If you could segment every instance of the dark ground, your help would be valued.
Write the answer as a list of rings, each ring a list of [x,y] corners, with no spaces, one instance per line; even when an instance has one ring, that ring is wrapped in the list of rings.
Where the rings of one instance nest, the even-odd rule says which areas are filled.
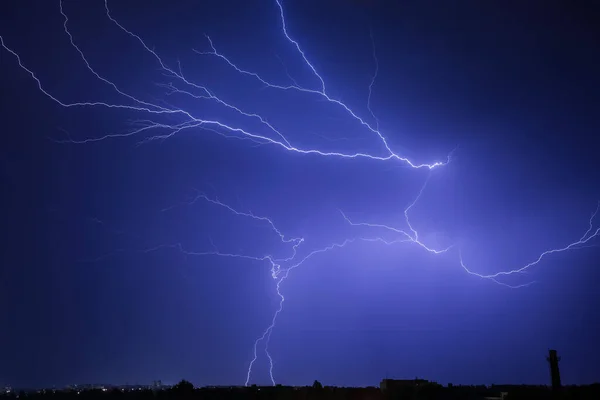
[[[443,386],[433,383],[422,384],[417,386],[408,384],[391,391],[383,391],[376,387],[357,388],[323,387],[316,381],[312,386],[300,387],[279,386],[271,387],[216,387],[194,388],[191,383],[183,381],[173,387],[151,388],[134,387],[103,389],[88,389],[74,388],[62,390],[14,391],[0,395],[0,399],[55,400],[147,400],[192,399],[287,399],[291,400],[322,399],[382,400],[389,399],[449,399],[486,399],[490,400],[495,399],[511,400],[518,399],[562,399],[566,400],[587,399],[600,399],[600,384],[581,386],[565,386],[559,394],[554,394],[548,386],[520,386],[516,385],[484,386]]]

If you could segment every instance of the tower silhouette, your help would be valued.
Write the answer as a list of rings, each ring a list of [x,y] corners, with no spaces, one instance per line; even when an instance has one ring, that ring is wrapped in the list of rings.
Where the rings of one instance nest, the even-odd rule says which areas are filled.
[[[552,388],[553,392],[558,392],[561,388],[561,382],[559,369],[559,365],[560,357],[556,355],[558,351],[550,349],[549,351],[549,355],[546,360],[549,362],[550,368]]]

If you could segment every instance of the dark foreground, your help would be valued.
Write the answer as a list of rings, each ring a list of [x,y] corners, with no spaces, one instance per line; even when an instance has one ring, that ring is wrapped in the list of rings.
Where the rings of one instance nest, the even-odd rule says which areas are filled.
[[[159,400],[182,399],[229,399],[233,400],[260,399],[304,400],[309,399],[330,400],[384,400],[391,399],[430,400],[460,400],[464,399],[475,400],[508,400],[521,399],[526,400],[547,399],[576,400],[581,399],[600,400],[600,384],[584,386],[565,386],[558,393],[545,386],[524,386],[508,385],[485,387],[487,386],[443,386],[433,383],[400,385],[396,387],[382,389],[375,387],[360,388],[322,387],[317,381],[313,386],[301,387],[278,386],[272,387],[216,387],[194,388],[190,383],[183,381],[174,387],[164,388],[104,388],[92,389],[74,388],[67,390],[14,391],[0,394],[0,400]]]

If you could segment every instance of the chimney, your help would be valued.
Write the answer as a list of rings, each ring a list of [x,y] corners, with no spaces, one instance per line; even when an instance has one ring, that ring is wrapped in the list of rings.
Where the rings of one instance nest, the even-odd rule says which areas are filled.
[[[549,352],[549,356],[546,358],[550,366],[551,379],[552,387],[553,392],[558,392],[561,388],[561,382],[559,369],[559,365],[560,357],[557,356],[557,351],[550,349]]]

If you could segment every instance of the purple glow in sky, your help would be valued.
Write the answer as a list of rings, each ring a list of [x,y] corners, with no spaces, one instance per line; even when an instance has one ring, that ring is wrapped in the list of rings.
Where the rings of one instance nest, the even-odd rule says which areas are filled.
[[[542,188],[529,195],[506,172],[528,170],[517,166],[540,162],[489,155],[438,127],[438,138],[427,139],[426,130],[394,118],[396,105],[390,90],[376,100],[387,76],[401,74],[385,66],[394,47],[386,41],[379,46],[381,31],[345,26],[364,41],[354,47],[350,38],[337,38],[344,46],[318,39],[319,28],[303,39],[311,22],[301,23],[286,2],[273,0],[251,12],[263,22],[260,30],[238,10],[230,16],[239,26],[228,33],[207,31],[191,40],[172,39],[179,28],[168,34],[159,33],[179,11],[187,16],[193,6],[184,1],[173,7],[171,17],[146,12],[153,24],[139,22],[135,6],[106,1],[85,11],[74,2],[59,1],[57,7],[68,46],[51,53],[59,79],[44,73],[49,58],[14,39],[16,34],[1,32],[2,64],[19,82],[16,91],[34,97],[32,82],[44,99],[39,108],[52,103],[73,114],[73,128],[55,130],[49,135],[62,151],[82,154],[91,147],[104,148],[108,154],[99,162],[97,182],[112,182],[129,173],[133,181],[165,182],[162,198],[141,193],[143,189],[125,184],[118,190],[131,200],[129,206],[113,207],[107,189],[94,189],[94,177],[87,175],[85,191],[95,205],[77,202],[101,227],[125,226],[122,231],[107,227],[112,238],[107,250],[99,251],[97,236],[88,236],[84,269],[126,257],[159,260],[166,252],[194,263],[218,263],[230,271],[255,265],[267,266],[270,282],[266,290],[274,292],[267,304],[251,304],[262,309],[243,327],[254,340],[243,369],[201,383],[299,383],[307,377],[287,365],[279,376],[277,364],[285,357],[291,364],[298,352],[283,355],[286,343],[297,342],[302,338],[284,333],[293,328],[296,305],[287,310],[288,301],[302,302],[299,292],[303,286],[307,297],[329,290],[329,294],[352,295],[342,280],[335,284],[347,266],[348,276],[367,272],[370,277],[355,277],[363,293],[386,293],[371,282],[379,273],[379,280],[407,279],[425,286],[425,274],[435,275],[453,290],[440,296],[456,298],[478,280],[490,286],[471,292],[482,300],[489,289],[502,298],[515,298],[515,291],[529,291],[545,279],[544,271],[552,258],[576,250],[594,253],[600,235],[599,206],[592,198],[598,191],[565,199],[558,195],[555,206]],[[137,163],[121,161],[123,148],[154,152],[150,160]],[[510,211],[510,202],[493,197],[496,183],[499,191],[514,184],[510,196],[525,203]],[[360,53],[360,61],[331,62],[342,48],[345,53]],[[208,300],[206,308],[232,307],[233,295],[224,295],[230,300]],[[439,379],[462,379],[451,373],[420,366],[421,371],[439,375]],[[341,266],[328,274],[310,267],[316,262]],[[357,379],[332,374],[330,383],[352,385]],[[137,214],[144,207],[155,209],[159,223]],[[213,20],[228,24],[221,8],[215,6]],[[235,282],[220,289],[239,293],[243,282]],[[219,281],[236,280],[237,272],[224,272]],[[428,265],[421,273],[406,269],[403,265]],[[306,270],[304,281],[294,282],[299,266]],[[469,166],[460,161],[473,156],[481,164]],[[113,375],[97,372],[86,375],[119,380]],[[160,152],[170,153],[170,161],[157,162]],[[323,274],[313,290],[306,282]],[[558,209],[566,220],[551,221]],[[45,29],[61,25],[54,16]],[[246,354],[224,357],[239,362]],[[245,335],[233,349],[249,343]],[[264,276],[265,268],[252,269],[252,273]],[[455,171],[467,168],[469,172],[460,178]],[[191,198],[181,200],[182,192],[191,192]],[[175,54],[190,44],[186,55]],[[178,157],[191,163],[183,168]],[[515,378],[509,373],[500,374],[505,379]],[[387,264],[393,272],[378,269]],[[462,275],[444,277],[456,270]],[[540,198],[547,202],[536,210]],[[303,369],[314,371],[307,361]],[[76,191],[68,190],[72,202]],[[318,6],[305,6],[316,13]],[[200,341],[210,343],[210,334]]]

